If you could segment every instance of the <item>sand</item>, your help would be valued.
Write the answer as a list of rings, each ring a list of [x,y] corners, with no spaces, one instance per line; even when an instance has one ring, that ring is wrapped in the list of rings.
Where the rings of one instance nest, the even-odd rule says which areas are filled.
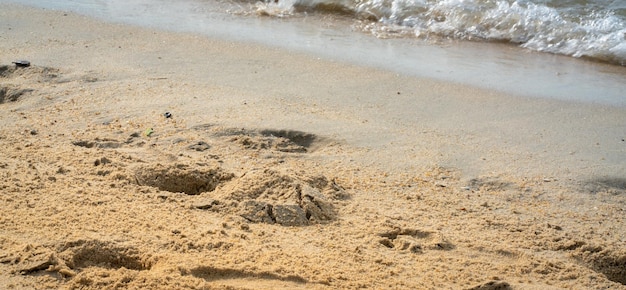
[[[410,77],[263,46],[105,23],[74,14],[2,4],[0,12],[0,289],[384,289],[626,289],[626,130],[626,109],[521,97],[456,84]],[[17,68],[11,62],[21,58],[31,61],[31,67]]]

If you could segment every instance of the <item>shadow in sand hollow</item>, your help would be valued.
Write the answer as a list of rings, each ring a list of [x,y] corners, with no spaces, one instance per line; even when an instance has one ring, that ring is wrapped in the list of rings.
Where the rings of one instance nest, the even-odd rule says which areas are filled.
[[[270,280],[290,282],[302,284],[303,283],[309,283],[309,281],[299,276],[291,275],[283,276],[267,272],[253,272],[242,270],[223,268],[218,268],[207,266],[201,266],[183,272],[182,275],[191,275],[209,281],[250,278],[264,280]]]
[[[595,193],[603,191],[607,191],[611,192],[615,194],[622,194],[626,193],[626,178],[620,177],[601,177],[588,180],[584,185],[585,190],[591,193]]]

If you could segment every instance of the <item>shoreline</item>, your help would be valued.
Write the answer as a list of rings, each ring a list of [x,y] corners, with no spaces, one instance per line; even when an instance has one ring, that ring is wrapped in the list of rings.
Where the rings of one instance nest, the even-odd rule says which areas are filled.
[[[494,91],[321,59],[284,49],[101,22],[75,14],[0,4],[1,51],[3,99],[0,121],[0,169],[3,213],[0,222],[0,288],[94,288],[111,287],[147,288],[322,289],[345,288],[448,288],[503,289],[624,288],[626,168],[625,108],[518,97]],[[32,61],[30,68],[15,68],[9,63],[21,57]]]
[[[442,40],[422,41],[408,38],[380,39],[366,33],[356,32],[342,17],[322,17],[314,15],[282,19],[267,17],[234,15],[224,12],[228,8],[188,3],[172,4],[166,8],[161,5],[147,6],[115,3],[103,6],[98,9],[91,7],[89,3],[75,3],[76,7],[64,7],[68,4],[42,3],[36,2],[29,5],[51,9],[70,10],[108,22],[165,30],[170,32],[193,34],[223,41],[246,43],[295,52],[317,58],[390,71],[403,75],[454,83],[526,97],[554,99],[575,102],[626,107],[622,92],[626,89],[623,81],[626,76],[626,68],[577,58],[533,51],[503,43]],[[131,12],[138,9],[143,12],[136,16]]]

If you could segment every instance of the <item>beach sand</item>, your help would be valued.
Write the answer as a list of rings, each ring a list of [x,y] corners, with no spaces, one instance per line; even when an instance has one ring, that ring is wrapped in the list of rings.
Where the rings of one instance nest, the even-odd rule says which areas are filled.
[[[100,22],[75,14],[0,4],[0,289],[329,289],[626,289],[626,108],[519,97],[446,82],[403,76],[387,71],[341,63],[275,48]],[[32,65],[21,69],[10,62],[26,58]]]

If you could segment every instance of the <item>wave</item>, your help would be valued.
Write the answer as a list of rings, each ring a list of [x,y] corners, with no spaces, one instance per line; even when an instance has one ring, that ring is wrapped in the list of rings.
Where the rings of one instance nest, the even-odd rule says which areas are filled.
[[[258,14],[282,17],[291,17],[314,13],[331,13],[354,17],[359,28],[382,38],[394,37],[439,38],[486,41],[510,42],[532,50],[566,55],[576,57],[585,57],[620,65],[626,66],[626,4],[619,0],[607,5],[605,0],[537,0],[277,0],[271,0],[266,2],[257,2],[254,8]]]

